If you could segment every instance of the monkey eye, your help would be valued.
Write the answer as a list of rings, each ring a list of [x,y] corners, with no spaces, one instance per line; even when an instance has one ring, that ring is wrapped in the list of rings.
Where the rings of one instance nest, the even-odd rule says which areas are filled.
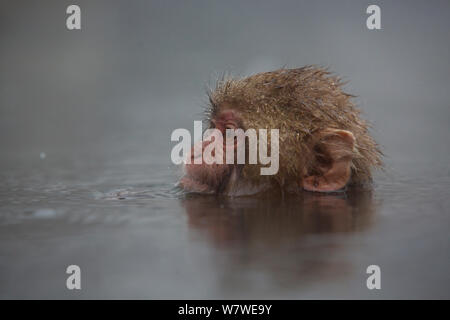
[[[232,129],[232,130],[236,129],[236,126],[233,124],[229,123],[225,125],[225,130],[228,129]]]

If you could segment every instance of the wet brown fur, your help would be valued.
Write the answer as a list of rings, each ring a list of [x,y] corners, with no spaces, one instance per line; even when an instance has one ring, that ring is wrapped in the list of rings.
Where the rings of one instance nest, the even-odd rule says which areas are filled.
[[[342,82],[340,78],[323,68],[312,66],[307,66],[302,68],[292,69],[280,69],[275,71],[256,74],[246,78],[225,78],[217,82],[216,88],[208,93],[210,103],[207,113],[208,120],[214,118],[220,111],[229,108],[237,111],[242,120],[244,130],[251,128],[256,129],[279,129],[280,164],[278,173],[273,176],[260,176],[259,165],[247,165],[243,167],[242,173],[247,180],[259,183],[264,179],[282,186],[301,183],[305,174],[317,174],[316,164],[325,158],[320,156],[321,148],[320,141],[314,141],[316,132],[329,128],[348,130],[353,133],[356,141],[352,156],[352,174],[351,183],[362,183],[371,180],[371,172],[374,167],[380,167],[382,163],[381,158],[382,154],[377,144],[368,132],[369,124],[360,117],[360,112],[350,100],[353,96],[342,91]]]

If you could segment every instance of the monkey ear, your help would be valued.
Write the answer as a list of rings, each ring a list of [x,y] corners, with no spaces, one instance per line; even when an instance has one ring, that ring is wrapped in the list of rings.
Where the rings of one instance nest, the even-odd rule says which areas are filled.
[[[354,135],[350,131],[334,129],[327,129],[316,133],[313,137],[312,146],[314,161],[309,173],[303,178],[303,188],[308,191],[325,192],[332,192],[343,188],[349,182],[351,175],[351,166],[355,141]]]

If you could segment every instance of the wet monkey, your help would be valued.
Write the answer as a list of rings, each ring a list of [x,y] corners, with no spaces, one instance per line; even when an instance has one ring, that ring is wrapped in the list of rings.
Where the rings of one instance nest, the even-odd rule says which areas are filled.
[[[351,101],[352,95],[345,93],[342,89],[342,82],[339,77],[320,67],[308,66],[302,68],[284,69],[256,74],[246,78],[225,78],[217,82],[216,87],[209,92],[209,106],[205,116],[210,128],[219,130],[225,137],[228,129],[278,129],[279,134],[278,138],[279,170],[273,175],[262,175],[259,170],[266,165],[258,161],[254,164],[204,163],[196,164],[192,161],[185,164],[184,175],[178,184],[187,191],[233,195],[245,195],[274,190],[293,192],[304,190],[316,192],[333,192],[341,190],[348,185],[363,184],[371,181],[373,169],[382,166],[381,153],[379,147],[369,133],[369,124],[360,117],[360,111]],[[230,148],[236,150],[236,143],[230,144],[224,141],[222,153],[223,158]],[[202,141],[200,147],[205,148],[212,141]],[[249,158],[248,145],[246,145],[245,158]],[[194,157],[192,151],[190,157]]]

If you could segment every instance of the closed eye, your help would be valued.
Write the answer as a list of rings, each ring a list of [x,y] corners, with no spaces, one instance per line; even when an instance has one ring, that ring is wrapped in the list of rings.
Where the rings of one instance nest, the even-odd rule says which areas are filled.
[[[232,130],[236,129],[236,125],[233,123],[226,123],[225,128],[226,129],[234,129]]]

